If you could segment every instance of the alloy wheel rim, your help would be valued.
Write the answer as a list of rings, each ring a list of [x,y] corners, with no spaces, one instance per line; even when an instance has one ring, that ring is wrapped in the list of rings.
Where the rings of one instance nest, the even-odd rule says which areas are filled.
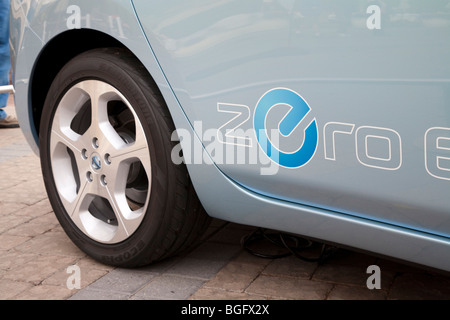
[[[126,240],[137,230],[143,219],[147,210],[151,189],[151,162],[147,139],[142,125],[130,102],[113,86],[98,80],[85,80],[74,85],[66,92],[60,101],[54,115],[50,137],[50,157],[53,176],[58,195],[69,218],[83,233],[93,240],[107,244],[114,244]]]

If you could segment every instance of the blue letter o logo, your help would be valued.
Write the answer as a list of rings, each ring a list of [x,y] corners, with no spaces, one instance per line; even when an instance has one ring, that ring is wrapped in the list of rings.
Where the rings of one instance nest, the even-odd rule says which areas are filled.
[[[260,146],[267,156],[273,161],[284,167],[291,168],[297,168],[302,166],[309,162],[314,155],[317,148],[318,140],[318,133],[317,124],[315,119],[311,122],[305,130],[305,134],[303,144],[300,143],[301,147],[296,151],[291,153],[283,152],[272,145],[271,141],[268,137],[265,125],[267,115],[270,109],[275,106],[281,104],[286,104],[293,107],[280,123],[279,128],[280,133],[284,136],[290,135],[297,126],[305,117],[311,109],[303,98],[298,94],[291,90],[283,88],[277,88],[269,91],[263,95],[257,104],[254,115],[254,128],[256,133],[256,137]]]

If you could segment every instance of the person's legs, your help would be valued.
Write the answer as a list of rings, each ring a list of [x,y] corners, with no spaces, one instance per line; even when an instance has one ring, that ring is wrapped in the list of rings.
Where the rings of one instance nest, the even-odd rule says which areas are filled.
[[[10,61],[9,44],[9,10],[10,0],[0,0],[0,86],[7,85],[9,84]],[[4,109],[7,105],[9,94],[5,93],[0,95],[0,128],[9,127],[17,127],[18,125],[17,121],[14,117],[8,116]]]
[[[9,63],[5,63],[5,61],[9,61],[10,58],[9,55],[4,54],[0,52],[0,86],[7,85],[9,84]],[[5,94],[0,94],[0,120],[1,120],[5,119],[7,115],[4,109],[3,108],[7,106],[9,95],[8,93],[3,93]]]
[[[0,0],[0,86],[7,85],[9,84],[10,58],[9,47],[9,0]],[[5,93],[6,94],[0,94],[0,107],[6,107],[9,94]]]
[[[6,118],[7,117],[7,113],[1,108],[0,109],[0,120],[2,120]]]

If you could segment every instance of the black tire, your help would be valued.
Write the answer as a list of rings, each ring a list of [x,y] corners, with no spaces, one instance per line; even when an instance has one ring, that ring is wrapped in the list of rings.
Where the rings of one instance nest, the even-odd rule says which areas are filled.
[[[171,151],[175,144],[171,139],[171,135],[175,128],[166,105],[160,92],[148,73],[139,61],[127,51],[119,48],[105,48],[92,50],[81,54],[69,61],[56,76],[49,90],[43,109],[40,128],[40,151],[42,171],[48,196],[59,222],[72,241],[83,251],[95,259],[107,264],[123,267],[133,267],[142,266],[172,256],[189,248],[197,241],[204,232],[210,221],[197,196],[188,175],[185,165],[175,165],[171,159]],[[76,148],[71,149],[62,142],[57,159],[52,144],[52,128],[57,110],[67,108],[61,102],[66,93],[77,84],[95,81],[109,84],[120,92],[130,104],[137,118],[129,117],[136,128],[139,120],[146,138],[151,165],[148,170],[143,169],[144,165],[140,161],[129,165],[129,170],[126,182],[126,190],[140,191],[126,194],[127,202],[133,193],[137,198],[143,189],[142,219],[136,230],[119,241],[112,242],[100,241],[82,229],[68,213],[60,193],[62,184],[57,183],[62,175],[66,174],[60,167],[55,167],[60,156],[67,164],[67,175],[73,177],[70,181],[76,185],[76,196],[80,195],[80,185],[84,185],[82,170],[78,165],[79,156],[83,156],[91,166],[96,162],[85,148],[82,155],[77,154]],[[88,199],[83,212],[84,218],[86,209],[103,228],[105,221],[112,224],[112,230],[119,227],[111,223],[120,218],[111,217],[115,212],[115,205],[101,198]],[[70,127],[80,131],[80,135],[87,135],[88,116],[84,114],[71,120]],[[108,109],[108,118],[112,117],[109,112],[114,113],[114,117],[119,117],[118,107],[111,105]],[[125,142],[128,137],[123,128],[117,131]],[[132,184],[129,180],[133,170],[139,173]],[[99,179],[90,172],[90,178]],[[80,203],[73,208],[82,207]],[[123,108],[130,115],[131,111]],[[147,175],[142,179],[142,172]],[[97,160],[104,156],[99,154]],[[111,125],[117,125],[110,120]]]

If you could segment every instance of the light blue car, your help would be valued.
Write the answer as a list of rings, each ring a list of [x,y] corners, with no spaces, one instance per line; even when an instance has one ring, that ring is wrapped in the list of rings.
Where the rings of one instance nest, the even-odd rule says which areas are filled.
[[[228,221],[275,230],[346,247],[355,248],[450,272],[450,0],[394,0],[390,1],[276,0],[97,0],[47,1],[11,0],[10,29],[16,107],[22,130],[33,149],[40,155],[44,180],[53,210],[70,238],[86,253],[105,263],[124,267],[141,266],[185,251],[202,235],[212,216]]]

